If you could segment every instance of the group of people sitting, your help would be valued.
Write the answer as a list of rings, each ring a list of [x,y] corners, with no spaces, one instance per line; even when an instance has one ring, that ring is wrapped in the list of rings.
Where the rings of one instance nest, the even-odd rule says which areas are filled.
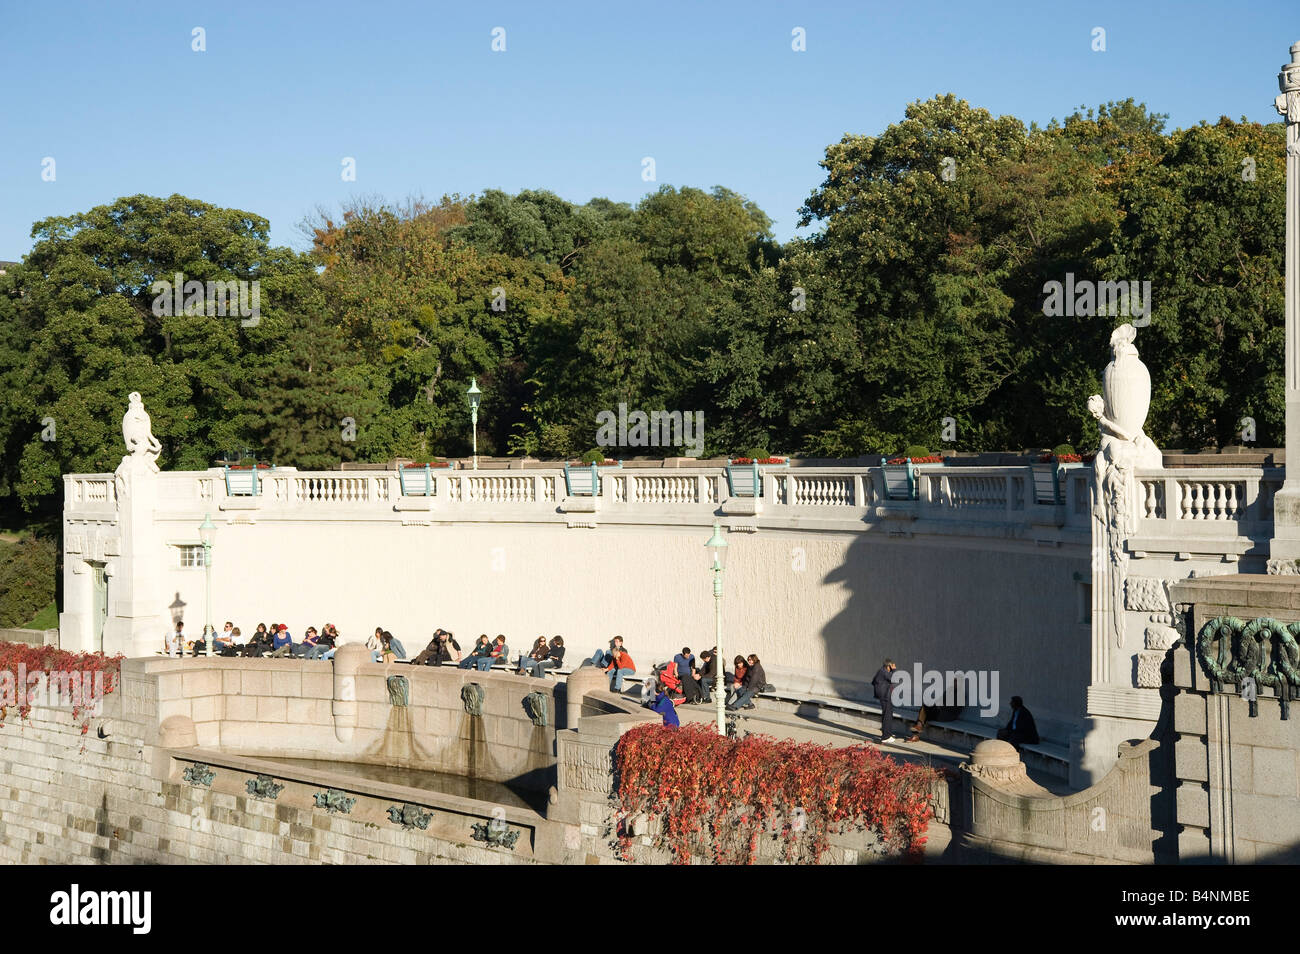
[[[165,654],[182,656],[187,648],[196,656],[207,653],[207,642],[211,635],[214,654],[229,657],[284,657],[288,656],[315,659],[331,659],[340,640],[337,628],[333,624],[325,623],[319,630],[315,627],[308,627],[301,642],[295,642],[284,623],[259,623],[253,633],[247,636],[229,620],[220,633],[213,635],[205,625],[203,636],[189,644],[185,639],[183,622],[177,622],[174,630],[165,641]]]
[[[259,623],[251,636],[246,636],[229,620],[221,632],[212,637],[215,655],[331,660],[342,640],[335,625],[308,626],[301,641],[294,640],[285,623]],[[687,646],[669,662],[656,666],[641,688],[642,700],[649,705],[658,695],[669,699],[670,705],[710,703],[718,669],[715,650],[703,650],[697,658]],[[492,638],[482,633],[469,653],[464,655],[452,632],[436,628],[428,645],[408,662],[412,665],[456,664],[460,668],[487,671],[499,665],[511,670],[510,650],[504,633]],[[766,687],[766,676],[758,656],[736,656],[732,671],[723,670],[727,710],[754,709],[753,698]],[[565,650],[563,637],[558,635],[548,641],[543,635],[536,638],[528,654],[520,654],[512,666],[515,673],[540,678],[563,665]],[[637,670],[621,636],[614,636],[607,651],[598,649],[586,664],[596,665],[610,674],[610,690],[622,693],[624,678]],[[366,641],[373,662],[407,661],[408,656],[402,642],[380,625]],[[185,643],[183,623],[178,622],[166,642],[166,653],[182,656],[188,647],[195,656],[207,653],[207,634],[190,644]]]
[[[228,620],[222,632],[213,637],[213,654],[229,657],[284,657],[331,660],[342,640],[335,625],[326,622],[319,630],[309,625],[300,642],[296,642],[284,623],[259,623],[252,636],[246,636]],[[504,634],[492,639],[486,634],[481,635],[472,651],[463,658],[460,646],[450,631],[438,628],[424,649],[408,662],[413,665],[440,665],[453,662],[463,669],[475,668],[485,672],[498,663],[509,666],[509,649]],[[515,673],[540,677],[562,665],[565,650],[563,637],[557,635],[549,641],[539,635],[528,655],[521,655],[515,664]],[[407,653],[401,641],[380,625],[365,642],[373,662],[407,661]],[[165,654],[182,656],[188,648],[195,657],[207,653],[208,626],[203,636],[189,644],[185,639],[183,622],[178,622],[165,641]]]
[[[703,650],[697,658],[687,646],[671,660],[656,667],[642,685],[641,697],[644,704],[651,705],[660,696],[668,697],[671,705],[712,703],[712,691],[717,679],[718,667],[716,650]],[[726,689],[725,708],[730,711],[755,708],[753,698],[767,687],[766,675],[758,656],[752,653],[748,657],[736,655],[731,672],[723,668],[723,683]],[[621,693],[624,679],[637,671],[620,635],[611,640],[608,650],[597,650],[588,662],[610,673],[610,690]]]

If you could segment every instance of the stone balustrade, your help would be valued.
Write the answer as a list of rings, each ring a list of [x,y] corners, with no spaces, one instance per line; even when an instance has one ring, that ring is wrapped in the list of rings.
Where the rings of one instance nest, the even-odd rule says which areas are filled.
[[[568,497],[562,469],[434,472],[428,496],[404,496],[397,472],[307,472],[283,467],[260,474],[257,496],[229,495],[221,470],[160,473],[156,513],[160,519],[203,512],[256,511],[257,519],[401,519],[413,511],[437,511],[439,519],[481,521],[530,519],[563,522],[566,513],[598,514],[601,522],[638,522],[670,514],[687,523],[709,523],[717,513],[758,516],[775,526],[808,518],[859,523],[888,519],[953,520],[1087,528],[1089,468],[1074,470],[1064,483],[1064,505],[1038,504],[1027,466],[972,467],[918,466],[916,500],[890,499],[880,467],[799,467],[763,471],[761,498],[731,496],[723,467],[624,469],[602,473],[600,492],[594,497]],[[116,500],[112,474],[65,476],[66,516],[100,521],[113,516]],[[1254,498],[1245,488],[1260,485],[1260,471],[1243,469],[1235,477],[1236,496],[1217,504],[1220,519],[1227,520]],[[1207,483],[1188,503],[1195,513],[1216,514],[1217,489]],[[1152,478],[1152,512],[1164,515],[1163,492]]]
[[[654,521],[668,515],[689,524],[707,524],[718,514],[743,514],[777,527],[810,519],[858,524],[898,519],[1089,529],[1091,467],[1066,468],[1062,477],[1062,504],[1039,503],[1029,467],[917,466],[916,500],[890,499],[880,467],[799,467],[763,471],[761,498],[731,497],[723,468],[627,468],[602,474],[600,493],[594,497],[568,497],[562,469],[531,469],[523,471],[450,471],[434,473],[430,496],[404,496],[397,472],[308,472],[280,467],[261,476],[257,497],[228,495],[221,471],[160,473],[158,517],[186,516],[209,509],[221,512],[257,511],[257,519],[408,519],[411,511],[438,512],[438,518],[475,522],[524,519],[563,522],[571,512],[607,523]],[[1253,536],[1272,525],[1272,497],[1283,481],[1283,468],[1248,467],[1138,470],[1138,536],[1224,538]],[[100,522],[112,519],[117,499],[111,474],[65,476],[66,515]]]

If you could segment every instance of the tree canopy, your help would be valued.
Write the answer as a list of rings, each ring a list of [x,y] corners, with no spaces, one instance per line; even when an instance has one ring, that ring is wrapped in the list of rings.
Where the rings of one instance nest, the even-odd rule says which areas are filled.
[[[810,236],[778,244],[764,211],[731,189],[662,186],[633,206],[597,198],[580,206],[542,189],[397,204],[362,198],[305,222],[309,252],[270,246],[264,218],[181,196],[131,196],[77,215],[35,222],[31,254],[0,280],[0,491],[34,507],[57,494],[62,472],[112,470],[122,453],[118,426],[128,391],[141,391],[169,468],[203,468],[226,450],[250,447],[276,463],[316,469],[344,461],[466,454],[470,445],[465,389],[474,377],[485,394],[479,417],[479,452],[572,457],[596,445],[597,413],[618,408],[703,412],[705,453],[735,453],[750,445],[817,456],[848,456],[945,443],[945,418],[956,421],[957,449],[1088,446],[1098,439],[1083,399],[1099,387],[1112,327],[1131,316],[1113,312],[1055,314],[1043,304],[1051,282],[1150,283],[1137,344],[1154,382],[1148,433],[1165,447],[1235,443],[1244,416],[1253,417],[1261,445],[1283,438],[1283,127],[1228,120],[1165,132],[1165,118],[1130,100],[1079,111],[1043,128],[986,112],[948,94],[908,105],[902,119],[875,135],[848,135],[825,149],[824,180],[798,212]],[[159,310],[155,281],[257,282],[262,310],[256,320]],[[680,453],[661,448],[609,448],[611,456]]]

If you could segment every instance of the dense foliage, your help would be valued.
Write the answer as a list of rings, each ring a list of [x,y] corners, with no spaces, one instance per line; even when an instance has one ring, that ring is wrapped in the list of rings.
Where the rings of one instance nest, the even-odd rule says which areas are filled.
[[[348,461],[469,454],[467,386],[474,376],[483,390],[478,433],[480,454],[524,453],[572,460],[598,443],[596,413],[617,410],[704,412],[704,453],[741,456],[752,447],[805,455],[912,454],[907,448],[1095,447],[1097,434],[1084,399],[1098,388],[1117,314],[1049,316],[1043,307],[1048,281],[1150,281],[1150,318],[1136,342],[1153,375],[1150,436],[1167,448],[1236,443],[1243,416],[1253,417],[1261,446],[1282,441],[1282,284],[1284,148],[1283,128],[1227,120],[1166,134],[1162,118],[1127,100],[1038,128],[990,114],[950,95],[911,104],[902,119],[875,136],[850,135],[825,149],[825,179],[799,211],[811,237],[777,244],[764,211],[728,189],[658,188],[634,207],[599,199],[578,206],[543,190],[391,205],[360,200],[304,223],[310,252],[270,246],[264,218],[189,198],[137,196],[33,225],[34,250],[0,281],[0,497],[17,494],[29,511],[56,497],[60,473],[112,470],[122,453],[119,426],[128,391],[141,391],[168,468],[203,467],[226,450],[255,448],[263,459],[310,469]],[[259,281],[261,320],[155,314],[152,282],[178,274],[197,281]],[[605,447],[608,457],[682,453],[678,447]]]
[[[784,860],[818,863],[829,846],[829,836],[853,828],[875,832],[886,851],[916,857],[923,849],[938,773],[929,767],[896,761],[881,754],[877,748],[862,745],[839,748],[754,735],[739,740],[717,734],[710,726],[691,724],[676,728],[648,722],[620,736],[615,752],[621,847],[626,855],[633,842],[626,821],[643,812],[658,828],[658,845],[672,851],[677,863],[689,863],[694,855],[723,864],[754,863],[761,837],[781,840]]]
[[[57,551],[53,540],[26,535],[15,542],[0,542],[0,627],[22,627],[55,600],[55,586]]]

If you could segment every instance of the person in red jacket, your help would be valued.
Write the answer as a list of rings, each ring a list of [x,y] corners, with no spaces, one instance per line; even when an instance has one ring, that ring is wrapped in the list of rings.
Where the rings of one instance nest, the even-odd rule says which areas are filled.
[[[636,673],[633,660],[621,644],[614,648],[612,661],[605,667],[605,671],[611,673],[611,691],[622,693],[624,676]]]

